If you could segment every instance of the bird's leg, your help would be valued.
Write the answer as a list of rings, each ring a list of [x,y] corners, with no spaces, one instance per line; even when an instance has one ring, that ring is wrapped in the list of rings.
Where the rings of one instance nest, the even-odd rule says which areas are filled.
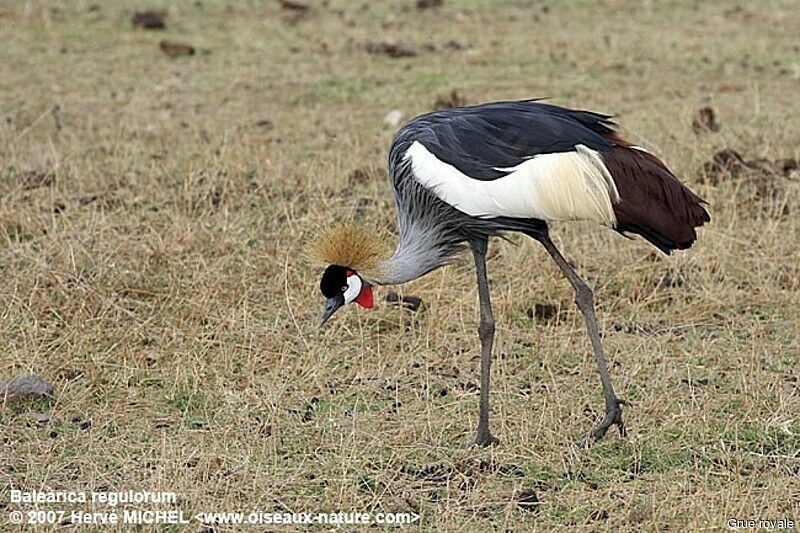
[[[605,399],[606,414],[604,420],[594,431],[592,437],[596,441],[604,437],[608,429],[613,425],[617,425],[621,436],[625,436],[625,430],[622,415],[622,405],[628,405],[625,401],[618,398],[614,392],[598,330],[596,321],[592,291],[576,273],[551,240],[548,235],[534,237],[540,241],[573,287],[576,294],[576,302],[584,317],[600,375]]]
[[[486,266],[486,255],[488,244],[487,238],[476,238],[471,242],[476,268],[479,298],[480,302],[480,324],[478,330],[481,343],[481,367],[479,420],[475,442],[478,446],[487,446],[499,443],[499,440],[492,435],[489,428],[489,396],[491,359],[495,325],[491,306]]]

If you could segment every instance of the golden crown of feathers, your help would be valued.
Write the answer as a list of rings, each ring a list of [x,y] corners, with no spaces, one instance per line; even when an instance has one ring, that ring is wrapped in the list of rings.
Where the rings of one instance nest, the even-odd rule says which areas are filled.
[[[345,222],[330,226],[322,231],[309,242],[309,258],[315,262],[338,265],[350,268],[360,273],[367,273],[375,270],[382,260],[386,258],[388,250],[383,241],[375,233],[353,222]]]

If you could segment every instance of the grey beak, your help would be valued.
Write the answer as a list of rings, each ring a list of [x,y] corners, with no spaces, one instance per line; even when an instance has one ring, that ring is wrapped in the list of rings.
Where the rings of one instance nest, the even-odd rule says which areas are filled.
[[[323,326],[328,319],[341,307],[344,305],[344,297],[340,293],[335,296],[327,299],[325,303],[324,308],[319,326]]]

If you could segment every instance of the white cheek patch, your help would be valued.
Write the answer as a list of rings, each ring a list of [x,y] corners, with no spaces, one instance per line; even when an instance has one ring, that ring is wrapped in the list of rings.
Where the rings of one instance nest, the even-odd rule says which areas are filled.
[[[359,276],[355,275],[352,275],[347,278],[347,289],[343,294],[346,305],[350,303],[356,299],[360,293],[362,289],[362,282]]]

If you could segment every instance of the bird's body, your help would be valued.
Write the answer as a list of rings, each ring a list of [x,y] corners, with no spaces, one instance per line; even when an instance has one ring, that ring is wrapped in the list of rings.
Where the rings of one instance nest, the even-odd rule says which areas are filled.
[[[399,244],[393,256],[363,273],[371,303],[371,285],[407,283],[447,263],[469,244],[475,257],[481,308],[482,375],[481,408],[477,442],[484,445],[494,441],[488,429],[489,365],[494,328],[485,267],[487,239],[509,231],[522,232],[541,242],[576,290],[576,300],[585,317],[602,378],[607,407],[607,418],[594,434],[599,439],[614,422],[622,429],[620,401],[613,392],[596,326],[591,293],[548,238],[548,221],[591,220],[621,232],[639,234],[665,253],[690,247],[697,238],[695,228],[710,220],[702,200],[681,183],[657,157],[618,138],[609,116],[586,111],[573,110],[535,101],[492,103],[438,111],[417,117],[404,126],[395,137],[389,153],[390,178],[394,189],[398,216]],[[342,284],[341,273],[326,273],[321,286],[329,301]],[[346,262],[324,251],[321,255],[350,274],[364,270],[356,261]],[[332,237],[327,240],[347,249],[347,238]]]

